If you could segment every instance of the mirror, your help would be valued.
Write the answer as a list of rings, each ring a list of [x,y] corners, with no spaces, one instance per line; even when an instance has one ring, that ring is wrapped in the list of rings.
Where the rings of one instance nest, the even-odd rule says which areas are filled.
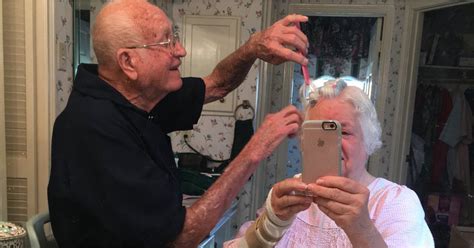
[[[311,79],[315,79],[324,75],[335,77],[351,76],[364,83],[359,87],[368,94],[375,104],[376,98],[376,90],[374,90],[376,83],[379,64],[379,52],[381,32],[383,21],[383,17],[347,17],[325,16],[309,16],[309,21],[301,26],[302,30],[307,36],[310,44],[307,55],[309,62],[308,68]],[[299,139],[295,138],[289,140],[288,151],[288,170],[287,175],[293,175],[300,172],[301,159]],[[302,108],[299,98],[299,90],[304,81],[301,70],[300,64],[295,64],[293,68],[293,75],[291,81],[291,103],[297,107]]]
[[[378,117],[381,122],[384,118],[385,99],[390,61],[390,48],[392,40],[393,7],[389,6],[365,5],[295,4],[290,4],[289,12],[309,16],[309,21],[302,26],[302,30],[308,37],[310,45],[308,52],[309,66],[308,66],[310,77],[314,79],[324,75],[335,77],[351,76],[363,82],[362,89],[369,95],[377,110]],[[286,165],[278,170],[277,180],[289,177],[301,172],[301,161],[300,146],[298,138],[292,138],[281,149],[278,164]],[[289,103],[301,108],[301,104],[299,100],[299,89],[304,82],[300,65],[293,63],[285,67],[282,99],[288,99]],[[377,176],[382,174],[376,166],[370,166],[375,161],[379,161],[381,156],[376,152],[369,160],[368,169],[371,174]]]
[[[74,69],[75,71],[80,63],[96,63],[95,56],[92,46],[91,33],[95,17],[100,9],[104,3],[100,1],[89,0],[87,1],[74,1],[74,34],[73,32],[74,39]]]

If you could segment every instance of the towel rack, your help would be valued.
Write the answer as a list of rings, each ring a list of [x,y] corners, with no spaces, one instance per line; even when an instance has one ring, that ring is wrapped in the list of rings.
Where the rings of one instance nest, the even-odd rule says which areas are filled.
[[[253,108],[248,100],[243,100],[243,102],[239,105],[236,108],[234,112],[234,117],[237,121],[238,120],[237,113],[240,108],[246,109],[250,109],[252,113],[252,121],[255,117],[255,109]]]

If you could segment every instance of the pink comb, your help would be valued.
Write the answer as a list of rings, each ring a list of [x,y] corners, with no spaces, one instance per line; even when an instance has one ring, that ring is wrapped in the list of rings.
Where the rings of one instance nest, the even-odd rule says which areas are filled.
[[[302,72],[304,79],[305,84],[308,85],[310,84],[310,78],[308,69],[307,65],[301,65],[302,69]],[[298,22],[296,22],[296,27],[301,30],[300,23]],[[303,55],[303,52],[301,51],[298,52]]]

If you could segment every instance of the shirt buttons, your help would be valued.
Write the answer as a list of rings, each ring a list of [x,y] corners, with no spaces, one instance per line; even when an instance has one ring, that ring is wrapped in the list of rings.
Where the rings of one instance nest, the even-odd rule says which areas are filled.
[[[153,115],[149,115],[148,118],[150,120],[154,119],[154,116]]]

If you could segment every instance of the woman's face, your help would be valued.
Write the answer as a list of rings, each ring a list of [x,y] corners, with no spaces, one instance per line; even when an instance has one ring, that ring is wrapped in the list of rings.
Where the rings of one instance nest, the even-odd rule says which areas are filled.
[[[308,119],[313,120],[336,120],[340,122],[342,127],[342,170],[343,176],[356,180],[366,171],[365,165],[368,158],[364,144],[362,130],[358,120],[358,115],[353,105],[340,99],[340,97],[329,99],[322,99],[312,108],[308,111]]]

